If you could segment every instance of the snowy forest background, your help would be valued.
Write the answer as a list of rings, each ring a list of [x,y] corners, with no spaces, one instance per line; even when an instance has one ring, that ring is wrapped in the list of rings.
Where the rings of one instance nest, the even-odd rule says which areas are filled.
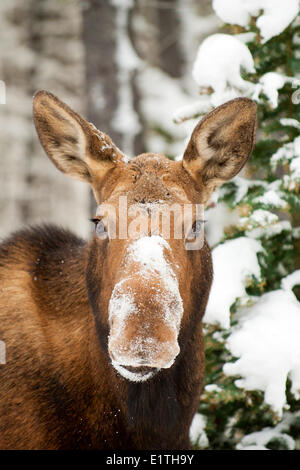
[[[191,92],[197,97],[197,87],[191,76],[191,67],[201,40],[221,23],[213,13],[210,1],[163,1],[47,0],[1,0],[0,5],[0,79],[6,83],[6,105],[0,105],[0,152],[3,157],[0,163],[0,236],[4,236],[21,226],[46,220],[65,225],[84,237],[89,234],[92,197],[86,185],[66,178],[58,172],[44,156],[36,135],[32,118],[32,95],[41,88],[51,91],[109,135],[124,152],[133,156],[149,149],[173,156],[182,153],[188,131],[173,123],[173,111],[191,101]]]
[[[90,234],[93,203],[89,188],[60,174],[44,155],[35,132],[32,117],[32,96],[39,88],[51,91],[112,137],[113,141],[129,156],[148,151],[163,153],[174,159],[180,158],[193,128],[201,115],[235,96],[247,96],[257,101],[259,122],[256,147],[248,167],[231,182],[224,185],[210,202],[206,212],[206,234],[213,251],[215,277],[204,322],[206,341],[206,383],[190,432],[191,440],[195,449],[300,449],[300,200],[299,196],[300,184],[300,27],[299,0],[118,0],[0,0],[0,78],[6,86],[5,100],[0,100],[0,237],[25,225],[47,221],[62,225],[85,237]]]

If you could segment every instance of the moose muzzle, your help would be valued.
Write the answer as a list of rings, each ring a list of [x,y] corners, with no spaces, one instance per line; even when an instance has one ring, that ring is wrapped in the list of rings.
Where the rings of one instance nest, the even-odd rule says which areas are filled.
[[[109,304],[109,315],[110,331],[108,347],[113,365],[121,375],[130,380],[137,381],[145,381],[160,369],[165,369],[171,367],[180,351],[178,343],[178,337],[183,308],[176,277],[165,256],[164,250],[171,250],[166,241],[157,235],[153,237],[143,237],[132,244],[129,250],[125,275],[115,286]]]

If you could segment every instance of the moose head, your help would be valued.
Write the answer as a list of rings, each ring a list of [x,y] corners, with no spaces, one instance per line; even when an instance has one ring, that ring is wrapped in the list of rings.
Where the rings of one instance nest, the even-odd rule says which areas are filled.
[[[104,352],[120,375],[131,381],[146,381],[162,370],[171,368],[179,354],[186,347],[195,321],[201,321],[209,293],[212,278],[210,252],[203,237],[202,218],[194,207],[206,205],[213,191],[238,173],[247,161],[254,144],[256,124],[256,105],[248,98],[237,98],[218,107],[204,117],[194,129],[181,161],[173,161],[161,154],[145,153],[128,160],[107,135],[97,129],[53,95],[42,90],[34,96],[34,120],[40,140],[48,156],[59,170],[75,178],[90,184],[97,203],[97,211],[94,215],[95,231],[89,243],[86,267],[86,282],[90,306],[93,311],[98,338]],[[187,218],[183,209],[192,207]],[[197,249],[186,248],[196,243]],[[164,230],[164,225],[168,225],[167,235]]]

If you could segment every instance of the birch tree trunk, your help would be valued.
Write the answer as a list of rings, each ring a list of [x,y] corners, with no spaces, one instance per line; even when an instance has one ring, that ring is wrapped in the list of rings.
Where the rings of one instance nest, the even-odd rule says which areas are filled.
[[[86,53],[86,81],[88,101],[88,115],[90,120],[100,129],[110,135],[117,146],[131,157],[143,150],[142,139],[142,128],[139,115],[137,98],[134,87],[134,79],[139,66],[139,61],[131,42],[131,18],[134,1],[128,0],[90,0],[83,12],[83,37]]]
[[[32,96],[36,90],[45,89],[56,94],[79,112],[84,112],[84,52],[81,42],[81,12],[78,0],[30,0],[23,2],[16,0],[0,0],[0,79],[4,80],[6,85],[6,104],[0,105],[0,237],[26,224],[52,222],[74,230],[79,234],[84,235],[88,232],[89,202],[89,189],[84,183],[77,182],[59,173],[44,153],[40,145],[34,128],[32,116]]]

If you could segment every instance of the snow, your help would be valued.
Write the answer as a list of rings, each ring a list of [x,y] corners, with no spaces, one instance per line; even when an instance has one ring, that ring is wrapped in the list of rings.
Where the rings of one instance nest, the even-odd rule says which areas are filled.
[[[241,378],[235,381],[236,385],[247,390],[260,390],[264,392],[266,401],[280,417],[286,404],[285,389],[288,376],[292,384],[291,391],[297,400],[299,398],[300,380],[300,305],[293,293],[289,290],[280,289],[265,294],[259,298],[254,305],[240,311],[238,325],[233,330],[227,341],[227,347],[233,356],[238,358],[236,362],[225,364],[224,369],[225,374],[233,376],[241,376]]]
[[[245,2],[240,0],[231,0],[229,3],[228,0],[213,0],[212,5],[215,12],[220,19],[226,23],[233,24],[237,24],[246,27],[250,19],[250,15],[249,10],[245,4]]]
[[[282,32],[293,20],[296,16],[299,10],[299,5],[298,0],[285,0],[283,9],[282,0],[231,0],[230,2],[227,0],[213,0],[213,7],[217,15],[226,23],[235,24],[245,27],[247,27],[252,15],[253,16],[257,17],[262,9],[263,13],[256,19],[256,24],[261,33],[263,43]]]
[[[161,293],[157,292],[156,295],[160,294],[161,300],[164,306],[164,320],[171,325],[175,325],[179,332],[180,323],[183,313],[183,305],[179,290],[178,281],[172,268],[166,259],[164,251],[170,252],[170,245],[161,237],[156,235],[142,237],[132,243],[129,249],[129,257],[140,266],[138,274],[142,277],[147,278],[155,276],[163,280],[164,285],[164,289]]]
[[[298,13],[299,9],[299,5],[298,0],[285,0],[283,9],[282,0],[256,0],[257,8],[263,9],[264,13],[258,18],[256,22],[257,26],[260,30],[262,38],[262,43],[266,42],[273,37],[279,34],[286,29],[287,26],[291,23]]]
[[[276,431],[276,428],[265,428],[260,431],[252,433],[243,437],[242,441],[236,446],[237,450],[269,450],[266,446],[269,442],[275,439],[281,441],[283,440],[286,446],[287,450],[295,450],[295,442],[293,438],[287,434]]]
[[[185,105],[177,109],[173,114],[173,119],[176,124],[178,124],[192,118],[195,118],[200,115],[204,114],[208,112],[212,109],[212,107],[208,100],[206,98],[202,98],[204,99],[198,100],[189,105]]]
[[[237,448],[237,450],[251,450],[249,451],[254,450],[254,451],[261,450],[270,450],[268,449],[264,446],[256,445],[249,445],[251,446],[240,447],[242,448]]]
[[[231,210],[224,202],[220,202],[213,207],[205,210],[205,217],[207,221],[205,228],[206,236],[208,242],[211,248],[212,247],[218,244],[224,237],[224,231],[229,227],[238,223],[239,219],[238,210]]]
[[[297,189],[299,185],[300,179],[300,137],[296,137],[293,141],[283,145],[272,155],[271,160],[271,165],[274,172],[279,164],[289,163],[290,168],[289,174],[283,176],[283,185],[285,189],[292,191]]]
[[[154,373],[155,372],[151,371],[146,374],[142,374],[135,372],[130,371],[124,367],[120,366],[117,362],[113,361],[112,360],[112,364],[114,368],[118,371],[120,375],[130,381],[135,382],[144,382],[148,380],[152,377],[153,377]]]
[[[278,73],[273,72],[269,72],[262,76],[259,81],[261,83],[263,92],[267,97],[272,107],[272,108],[276,108],[278,105],[278,90],[282,88],[284,86],[285,82],[285,77],[282,75]]]
[[[157,287],[147,294],[161,307],[161,320],[178,336],[181,320],[183,313],[183,305],[176,276],[166,257],[170,252],[170,246],[161,236],[142,237],[130,244],[125,257],[124,277],[115,285],[109,304],[109,322],[114,325],[109,338],[110,343],[116,338],[121,337],[124,333],[128,319],[132,315],[139,316],[139,306],[135,301],[135,297],[129,286],[133,276],[146,281],[159,280]],[[139,362],[137,353],[146,349],[149,358],[156,356],[158,349],[162,349],[162,344],[154,337],[149,336],[141,338],[137,335],[127,345],[126,352],[120,349],[114,351],[114,355],[122,355],[122,365],[133,366]],[[143,375],[139,373],[133,373],[122,367],[116,357],[112,364],[123,377],[133,381],[145,381],[153,375]],[[171,367],[179,351],[177,343],[172,344],[164,342],[163,347],[174,353],[168,364],[161,366],[167,368]]]
[[[127,290],[124,293],[123,284],[128,279],[124,279],[117,283],[114,288],[112,294],[109,304],[109,321],[111,325],[116,316],[118,321],[114,321],[114,327],[113,334],[109,336],[109,341],[113,337],[118,337],[122,336],[129,316],[134,314],[138,314],[138,305],[135,304],[133,294]],[[145,375],[141,373],[130,371],[121,365],[120,365],[116,357],[116,360],[112,360],[113,367],[118,371],[120,375],[128,380],[136,382],[142,382],[147,380],[153,376],[154,372],[152,371]],[[130,345],[132,350],[136,351],[140,348],[141,350],[144,345],[137,339],[135,343]],[[134,365],[134,355],[131,356],[127,354],[125,359],[130,365]],[[122,353],[122,351],[117,351],[117,353]],[[125,358],[124,354],[122,354],[122,358]]]
[[[240,218],[239,225],[238,223],[240,229],[244,229],[251,230],[257,228],[264,228],[270,225],[274,224],[278,222],[278,216],[266,210],[260,209],[253,211],[248,217],[244,217]]]
[[[281,285],[284,290],[289,290],[293,289],[294,286],[299,285],[300,285],[300,270],[296,270],[291,274],[282,279]]]
[[[284,126],[289,126],[294,127],[300,130],[300,122],[298,120],[291,118],[282,118],[278,121]]]
[[[270,104],[273,109],[277,108],[278,104],[278,96],[279,98],[278,90],[282,88],[287,83],[291,83],[294,88],[300,85],[300,80],[294,77],[289,77],[276,72],[268,72],[262,76],[259,80],[258,84],[255,86],[255,90],[252,96],[253,99],[259,101],[259,96],[262,92],[266,96]]]
[[[199,40],[203,39],[216,31],[220,26],[220,19],[215,15],[213,11],[208,15],[208,11],[199,15],[199,7],[197,2],[188,2],[185,0],[177,0],[177,6],[179,10],[178,19],[180,23],[178,30],[179,36],[179,41],[181,46],[182,54],[185,59],[186,65],[186,70],[189,71],[194,59],[194,53],[198,46]],[[184,78],[186,87],[190,88],[192,85],[189,72]]]
[[[300,239],[300,227],[298,226],[299,227],[294,227],[292,230],[292,232],[293,238],[298,239]]]
[[[245,232],[245,233],[247,237],[256,238],[267,238],[267,239],[279,234],[285,231],[291,232],[292,230],[291,224],[289,221],[283,220],[273,224],[272,225],[261,228],[256,228]]]
[[[204,389],[205,391],[210,393],[213,392],[220,393],[222,391],[221,387],[217,386],[219,385],[213,384],[210,384],[206,385]]]
[[[280,192],[276,187],[275,189],[271,189],[267,190],[262,196],[255,197],[253,201],[255,203],[260,203],[264,205],[268,205],[279,209],[286,210],[288,206],[287,202],[281,197],[284,193]],[[280,185],[280,181],[276,181],[275,183],[279,185]]]
[[[256,35],[254,32],[247,32],[245,33],[235,34],[235,37],[241,41],[241,42],[245,44],[255,41]]]
[[[4,81],[2,80],[0,80],[0,104],[6,104],[6,86]]]
[[[231,183],[235,183],[233,184],[238,187],[237,188],[235,198],[235,204],[238,204],[245,197],[251,187],[260,186],[267,187],[267,183],[261,180],[251,180],[244,178],[240,176],[236,176],[236,177],[232,179]],[[221,192],[223,191],[221,188]]]
[[[290,165],[290,169],[294,178],[296,179],[300,178],[300,157],[298,157],[293,159]]]
[[[200,413],[196,413],[192,421],[189,433],[190,439],[192,444],[200,448],[207,448],[209,444],[207,436],[205,431],[206,421],[206,417]]]
[[[116,55],[115,60],[117,64],[119,86],[118,87],[118,104],[111,124],[113,129],[122,135],[122,150],[130,156],[134,156],[134,144],[135,136],[140,132],[141,126],[138,116],[134,109],[134,97],[131,83],[134,71],[140,66],[141,62],[134,50],[128,35],[128,31],[129,9],[133,6],[133,2],[129,0],[122,2],[119,0],[111,0],[112,5],[116,7],[116,25],[115,29],[116,41]]]
[[[122,288],[124,283],[124,279],[115,285],[112,293],[109,305],[109,321],[111,322],[116,312],[118,312],[118,327],[117,335],[122,334],[128,316],[138,311],[138,307],[139,306],[135,305],[133,295],[129,292],[123,292]]]
[[[240,73],[241,67],[250,73],[255,73],[254,63],[253,58],[247,46],[233,36],[224,34],[214,34],[203,41],[199,48],[195,63],[193,69],[193,76],[198,85],[202,87],[212,87],[215,93],[209,97],[213,106],[216,106],[238,95],[235,89],[248,93],[249,89],[253,88],[253,84],[242,79]]]
[[[269,427],[264,428],[260,431],[249,434],[244,436],[240,442],[236,447],[237,450],[267,450],[267,446],[271,441],[275,439],[284,443],[286,449],[290,450],[294,450],[296,444],[293,438],[287,434],[290,430],[290,428],[300,415],[300,411],[293,413],[288,412],[284,413],[282,421],[277,425],[273,428]]]
[[[213,249],[212,254],[214,270],[214,278],[205,315],[203,322],[211,324],[219,323],[224,328],[230,328],[230,308],[237,298],[244,300],[248,298],[245,289],[248,278],[253,275],[260,280],[260,269],[257,258],[257,253],[263,250],[259,241],[244,237],[240,237],[235,239],[227,241]]]
[[[214,246],[222,240],[226,228],[230,223],[226,216],[233,215],[233,223],[246,232],[246,236],[224,242],[213,249],[214,279],[204,319],[205,324],[218,324],[225,329],[230,329],[230,307],[238,300],[238,308],[234,318],[238,323],[227,332],[226,346],[235,361],[225,364],[224,371],[227,375],[236,376],[236,385],[247,390],[259,390],[264,393],[265,401],[281,417],[286,406],[286,380],[290,378],[292,395],[300,399],[300,305],[292,290],[294,285],[300,284],[300,269],[282,279],[281,289],[263,294],[260,298],[247,296],[245,288],[251,275],[261,279],[257,253],[263,251],[259,238],[269,238],[284,231],[292,232],[291,223],[287,220],[279,220],[273,209],[286,211],[289,207],[282,188],[298,189],[300,182],[300,137],[285,145],[286,136],[282,138],[282,147],[272,156],[272,166],[275,171],[279,163],[289,163],[290,174],[282,176],[273,183],[237,177],[232,181],[237,187],[235,204],[242,201],[254,185],[262,192],[252,202],[260,208],[250,211],[237,222],[237,214],[218,206],[207,210],[209,243]],[[279,90],[289,83],[292,88],[300,86],[299,79],[283,75],[280,70],[266,73],[255,84],[242,78],[242,71],[255,74],[254,60],[246,43],[255,39],[255,33],[249,31],[250,18],[254,15],[262,44],[281,33],[292,22],[299,11],[299,0],[289,0],[283,4],[280,0],[213,0],[213,7],[219,17],[226,23],[243,25],[245,32],[239,35],[214,34],[203,41],[199,48],[193,70],[193,77],[200,89],[201,97],[196,101],[180,108],[174,115],[174,120],[179,123],[206,113],[212,108],[238,96],[247,96],[258,102],[267,100],[269,107],[276,109],[279,103]],[[290,450],[295,449],[295,442],[287,433],[289,427],[279,425],[244,437],[236,448],[243,450],[253,450],[266,449],[271,439],[279,439]],[[197,437],[206,426],[202,416],[195,415],[194,430],[199,426],[199,433],[194,431],[192,442],[197,442]],[[300,122],[295,119],[280,118],[280,125],[300,129]],[[205,387],[206,392],[219,392],[218,384],[210,384]],[[230,187],[220,190],[226,194]],[[283,271],[283,267],[279,265],[276,269]]]
[[[273,169],[275,170],[278,164],[281,163],[292,160],[295,157],[300,157],[300,136],[296,138],[295,137],[294,141],[287,143],[282,146],[272,155],[271,160],[271,164]]]
[[[214,107],[218,106],[231,99],[241,96],[247,96],[258,102],[262,101],[262,94],[266,97],[271,107],[275,109],[278,105],[278,90],[282,88],[286,83],[290,83],[292,87],[300,87],[300,82],[299,78],[289,77],[277,72],[269,72],[263,75],[256,84],[242,78],[241,73],[242,69],[249,73],[255,73],[254,61],[250,51],[244,41],[251,39],[242,35],[233,36],[224,34],[214,34],[205,39],[199,47],[196,59],[193,68],[193,77],[203,92],[204,90],[212,88],[213,93],[202,97],[202,99],[183,107],[179,109],[175,115],[175,122],[181,122],[191,118],[205,113]]]
[[[147,147],[151,152],[162,153],[175,156],[180,155],[181,158],[196,122],[194,121],[185,122],[179,126],[174,121],[174,114],[177,109],[187,106],[193,105],[194,99],[182,89],[182,85],[179,79],[172,78],[162,71],[157,68],[148,66],[141,69],[137,77],[138,86],[143,92],[140,103],[142,113],[147,125],[145,131],[145,136]],[[173,140],[172,145],[166,140]],[[170,139],[166,139],[165,135],[170,136]]]

